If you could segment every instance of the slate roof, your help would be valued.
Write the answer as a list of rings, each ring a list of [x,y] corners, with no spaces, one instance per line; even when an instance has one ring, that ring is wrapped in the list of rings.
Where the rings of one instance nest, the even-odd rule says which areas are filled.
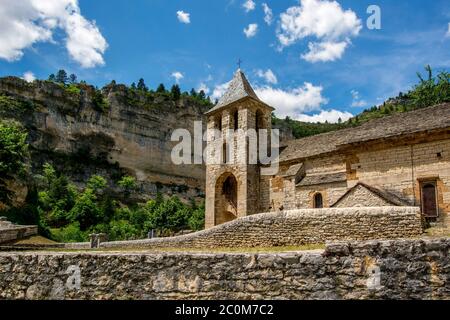
[[[238,69],[235,74],[229,85],[227,90],[223,96],[219,100],[218,104],[204,114],[209,114],[221,109],[226,106],[245,98],[251,98],[269,107],[269,106],[260,100],[254,91],[246,77],[244,73],[239,69]]]
[[[347,178],[347,176],[345,172],[340,172],[342,173],[338,173],[326,174],[305,176],[297,185],[298,186],[309,186],[325,184],[331,183],[342,182],[346,182]]]
[[[385,190],[377,188],[374,187],[361,182],[358,182],[356,185],[351,188],[332,205],[331,207],[335,206],[354,190],[358,187],[360,186],[365,188],[369,191],[388,202],[389,203],[395,206],[409,206],[410,204],[396,195],[389,192]]]
[[[347,145],[358,143],[407,135],[417,133],[449,128],[450,130],[450,103],[446,103],[438,105],[376,119],[365,123],[360,126],[317,135],[287,142],[288,146],[280,153],[280,162],[306,158],[335,151],[340,147]]]

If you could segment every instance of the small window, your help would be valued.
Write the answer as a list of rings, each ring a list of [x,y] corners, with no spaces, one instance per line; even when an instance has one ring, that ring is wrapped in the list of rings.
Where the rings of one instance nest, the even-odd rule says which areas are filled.
[[[438,217],[438,206],[437,199],[436,182],[432,181],[434,182],[429,182],[423,183],[421,187],[422,207],[422,211],[423,215],[427,218],[434,218]]]
[[[236,110],[233,115],[234,126],[234,130],[238,130],[239,126],[239,122],[238,124],[239,119],[239,115],[237,110]]]
[[[321,193],[316,193],[314,196],[314,208],[323,208],[323,197]]]
[[[228,161],[227,156],[227,144],[225,141],[223,144],[222,155],[223,163],[226,164],[227,164]]]
[[[221,117],[217,117],[215,121],[215,126],[220,132],[222,129],[222,121]]]

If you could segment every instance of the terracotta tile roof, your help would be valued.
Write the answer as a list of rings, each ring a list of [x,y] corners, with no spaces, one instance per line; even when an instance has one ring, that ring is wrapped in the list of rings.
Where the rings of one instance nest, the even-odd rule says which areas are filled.
[[[393,115],[373,120],[365,123],[360,126],[317,135],[296,140],[288,141],[288,146],[280,153],[280,162],[306,158],[335,151],[340,147],[346,145],[399,136],[441,129],[450,128],[450,103],[446,103],[417,110]]]

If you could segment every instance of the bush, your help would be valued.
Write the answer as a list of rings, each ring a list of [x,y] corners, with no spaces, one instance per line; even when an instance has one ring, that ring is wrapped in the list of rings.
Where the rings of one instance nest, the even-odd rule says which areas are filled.
[[[81,242],[88,241],[89,237],[87,233],[80,230],[80,225],[78,222],[74,222],[60,229],[53,229],[52,231],[53,239],[58,242],[65,242],[63,243],[72,242]]]

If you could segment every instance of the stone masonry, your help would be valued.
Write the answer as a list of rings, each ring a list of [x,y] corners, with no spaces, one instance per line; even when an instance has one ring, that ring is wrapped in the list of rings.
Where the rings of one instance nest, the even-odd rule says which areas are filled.
[[[197,248],[201,249],[222,247],[235,248],[290,246],[297,246],[307,244],[325,243],[326,241],[347,240],[390,239],[417,237],[423,233],[420,209],[412,207],[380,207],[364,208],[349,208],[307,209],[268,213],[246,216],[212,228],[191,234],[167,238],[157,238],[142,240],[106,242],[100,244],[100,248]]]
[[[215,254],[199,253],[99,253],[66,253],[52,252],[0,253],[0,299],[153,299],[450,299],[450,262],[449,258],[450,238],[429,240],[408,240],[329,243],[325,250],[281,253],[235,254],[219,253]]]

